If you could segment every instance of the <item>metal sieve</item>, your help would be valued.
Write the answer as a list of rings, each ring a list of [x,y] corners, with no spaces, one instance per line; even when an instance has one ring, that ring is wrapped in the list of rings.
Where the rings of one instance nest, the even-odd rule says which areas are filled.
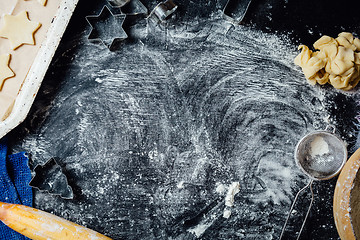
[[[299,238],[304,227],[311,208],[313,203],[314,197],[312,186],[313,180],[327,180],[332,178],[338,174],[346,163],[347,157],[347,148],[344,142],[339,137],[335,135],[335,127],[329,126],[323,131],[316,131],[308,134],[301,139],[296,146],[295,151],[295,161],[297,165],[310,179],[309,183],[297,193],[290,209],[279,239],[282,239],[287,224],[299,195],[306,189],[309,187],[311,192],[311,201],[299,232],[297,238]]]

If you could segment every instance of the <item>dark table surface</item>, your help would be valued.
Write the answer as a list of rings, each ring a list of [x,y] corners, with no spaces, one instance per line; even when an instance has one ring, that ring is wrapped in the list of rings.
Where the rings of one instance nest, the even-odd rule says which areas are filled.
[[[345,30],[359,35],[358,3],[346,0],[336,4],[328,1],[286,1],[253,0],[242,26],[233,26],[222,19],[221,13],[226,1],[175,1],[180,7],[162,28],[147,22],[143,16],[127,16],[124,27],[129,37],[112,52],[100,43],[90,43],[87,39],[90,28],[84,16],[98,14],[106,1],[80,0],[27,119],[9,134],[13,151],[26,150],[31,154],[34,166],[56,156],[74,191],[74,200],[68,200],[35,190],[35,206],[89,227],[116,239],[194,239],[198,236],[202,239],[277,239],[295,193],[309,181],[296,167],[292,155],[296,142],[307,132],[323,128],[329,123],[335,125],[339,134],[348,144],[349,154],[357,148],[358,118],[358,92],[345,93],[328,87],[313,87],[308,84],[299,69],[292,63],[299,43],[310,45],[322,35],[335,36]],[[339,239],[332,215],[332,202],[336,179],[314,183],[314,203],[301,239]],[[225,197],[214,189],[221,184],[227,185],[238,180],[241,186],[229,219],[222,218]],[[300,197],[285,238],[294,240],[309,202],[309,193]],[[159,1],[142,1],[150,11]]]

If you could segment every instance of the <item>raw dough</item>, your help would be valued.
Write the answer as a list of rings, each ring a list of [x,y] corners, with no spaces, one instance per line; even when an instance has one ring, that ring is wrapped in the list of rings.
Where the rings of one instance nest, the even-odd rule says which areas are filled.
[[[313,44],[314,48],[320,51],[313,51],[303,44],[298,47],[303,51],[294,59],[295,64],[301,67],[305,76],[313,86],[317,83],[321,85],[329,83],[338,89],[346,90],[350,90],[356,86],[360,79],[360,41],[358,38],[354,38],[352,34],[347,32],[341,32],[336,39],[328,36],[323,36]]]
[[[11,55],[9,54],[2,54],[4,55],[0,55],[0,90],[1,90],[5,80],[7,79],[15,76],[14,72],[13,72],[9,66],[10,61],[11,57]]]
[[[0,37],[6,38],[10,40],[11,47],[15,50],[22,45],[25,44],[35,45],[34,33],[40,28],[41,24],[36,22],[33,22],[28,19],[28,15],[27,11],[21,11],[18,15],[14,16],[10,15],[4,15],[4,22],[3,26],[0,30]]]
[[[47,1],[48,0],[37,0],[38,2],[44,6],[46,5]],[[26,1],[28,0],[24,0]]]
[[[44,6],[46,5],[47,1],[48,0],[37,0],[38,2]]]
[[[46,7],[39,4],[37,0],[31,0],[27,1],[21,0],[0,0],[0,29],[3,25],[3,19],[6,14],[17,15],[23,11],[27,11],[31,21],[40,22],[41,26],[36,32],[35,37],[36,41],[36,45],[30,45],[26,44],[20,47],[15,50],[11,50],[8,38],[0,38],[0,55],[5,54],[11,54],[11,58],[10,67],[16,74],[12,79],[6,80],[0,92],[0,124],[12,111],[12,106],[14,106],[14,101],[16,100],[24,82],[32,66],[42,44],[47,36],[48,30],[52,23],[54,17],[58,11],[61,3],[64,0],[53,0],[47,1]]]

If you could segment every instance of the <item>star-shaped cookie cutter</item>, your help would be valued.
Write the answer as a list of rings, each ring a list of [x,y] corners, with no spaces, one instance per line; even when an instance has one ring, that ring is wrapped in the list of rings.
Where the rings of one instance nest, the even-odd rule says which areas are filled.
[[[115,43],[123,40],[129,37],[124,30],[123,25],[126,15],[124,14],[113,14],[107,6],[105,5],[101,11],[100,15],[94,15],[86,16],[87,21],[92,28],[90,33],[88,36],[88,41],[100,41],[111,50]]]

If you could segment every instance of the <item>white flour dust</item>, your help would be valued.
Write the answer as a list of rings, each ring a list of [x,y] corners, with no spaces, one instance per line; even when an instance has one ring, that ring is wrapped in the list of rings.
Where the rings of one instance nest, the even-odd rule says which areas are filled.
[[[329,146],[327,142],[325,141],[323,137],[319,136],[318,136],[311,142],[310,147],[310,156],[309,163],[310,161],[309,167],[312,171],[330,173],[333,171],[333,164],[336,159],[335,158],[334,153],[330,153]]]
[[[191,235],[208,239],[225,239],[237,236],[246,239],[272,239],[278,236],[286,216],[284,209],[289,207],[298,189],[304,186],[305,181],[300,170],[295,165],[292,154],[299,138],[309,131],[320,128],[326,124],[324,120],[328,114],[324,109],[324,93],[321,88],[308,85],[301,72],[293,63],[296,47],[289,44],[286,38],[260,32],[243,27],[230,27],[222,20],[216,19],[205,24],[190,24],[164,30],[155,29],[149,30],[148,26],[137,26],[138,42],[125,44],[119,52],[110,52],[104,47],[88,43],[85,35],[80,39],[75,39],[64,48],[76,46],[74,53],[62,54],[50,70],[62,77],[63,83],[45,123],[36,134],[30,134],[18,148],[31,152],[33,158],[40,162],[55,156],[59,157],[66,167],[76,197],[74,201],[54,200],[53,196],[37,193],[35,198],[36,206],[83,225],[89,226],[116,239],[185,239]],[[229,189],[227,195],[225,186],[232,181],[235,185]],[[67,73],[61,75],[65,66]]]
[[[238,182],[233,182],[228,188],[227,195],[226,193],[225,200],[225,206],[229,207],[233,207],[234,205],[234,199],[236,194],[239,193],[240,189],[240,183]]]
[[[311,157],[315,158],[317,156],[321,156],[329,153],[329,148],[328,144],[324,139],[323,137],[319,136],[317,136],[311,143],[311,151],[310,153]]]

